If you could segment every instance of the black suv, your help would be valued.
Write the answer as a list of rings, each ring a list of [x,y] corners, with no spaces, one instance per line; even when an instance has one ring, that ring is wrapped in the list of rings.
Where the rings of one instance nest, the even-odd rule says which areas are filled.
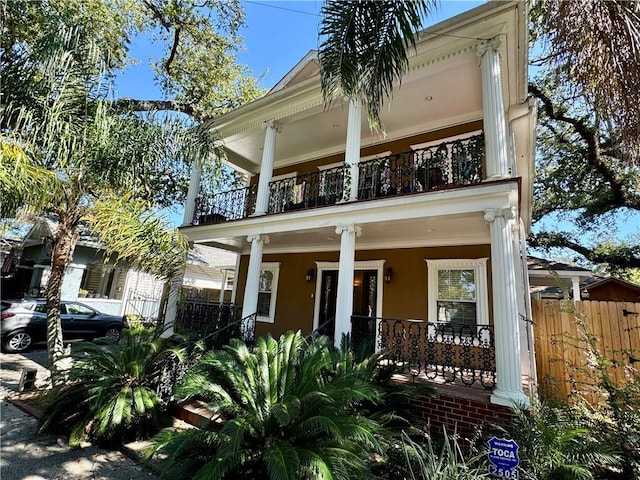
[[[46,310],[46,299],[34,299],[32,300],[6,300],[1,301],[0,340],[4,350],[11,353],[26,351],[32,343],[46,340],[47,323]],[[82,303],[74,301],[63,301],[60,306],[63,335],[64,339],[83,339],[90,340],[96,337],[106,337],[118,340],[122,329],[128,327],[125,319],[121,316],[111,315],[102,313]]]

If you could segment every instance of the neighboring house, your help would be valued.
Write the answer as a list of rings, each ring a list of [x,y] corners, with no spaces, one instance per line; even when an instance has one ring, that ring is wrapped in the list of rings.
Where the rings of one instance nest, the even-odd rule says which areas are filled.
[[[105,263],[104,247],[97,238],[81,225],[79,238],[73,254],[72,262],[67,269],[62,289],[62,300],[75,300],[79,298],[103,312],[122,315],[127,314],[150,318],[157,318],[164,284],[160,279],[122,264]],[[34,222],[18,224],[5,232],[4,244],[12,246],[4,256],[3,263],[2,298],[36,297],[44,295],[50,271],[51,240],[57,228],[56,217],[39,217]],[[236,254],[197,245],[189,254],[183,283],[191,296],[230,299],[232,295],[233,273],[236,260]]]
[[[581,291],[583,282],[595,276],[592,271],[588,269],[565,263],[543,259],[537,257],[529,256],[527,260],[527,264],[531,295],[535,298],[567,299],[580,300],[582,296]]]
[[[589,300],[623,302],[640,302],[640,286],[624,280],[612,277],[605,278],[594,274],[591,270],[573,265],[556,261],[552,261],[529,256],[527,262],[531,297],[542,299],[570,299],[575,301],[584,300]]]
[[[640,302],[640,285],[620,279],[612,277],[604,278],[592,277],[591,281],[585,283],[583,290],[583,299],[597,301],[630,302]]]
[[[290,329],[328,333],[339,343],[343,333],[392,348],[407,372],[439,381],[489,388],[493,404],[527,403],[522,381],[534,371],[527,343],[529,310],[525,241],[530,229],[536,114],[534,103],[527,99],[527,12],[523,2],[491,2],[422,31],[410,60],[410,69],[381,112],[386,134],[371,132],[361,103],[339,98],[328,107],[323,103],[316,52],[309,52],[266,96],[221,116],[211,123],[227,152],[224,161],[245,176],[248,186],[206,197],[199,196],[200,170],[194,168],[182,230],[192,242],[223,248],[241,255],[237,275],[237,301],[245,317],[257,315],[257,335],[278,334]]]

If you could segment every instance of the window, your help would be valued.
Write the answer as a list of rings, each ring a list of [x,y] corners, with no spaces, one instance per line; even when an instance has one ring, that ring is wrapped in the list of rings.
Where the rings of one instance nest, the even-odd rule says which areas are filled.
[[[429,302],[428,309],[430,322],[443,322],[450,323],[456,330],[464,326],[475,327],[479,325],[488,325],[488,298],[486,265],[488,258],[478,259],[432,260],[426,260],[428,268],[428,282]]]
[[[279,262],[262,263],[259,283],[257,313],[257,320],[263,322],[274,323],[275,315],[275,310],[279,272]]]
[[[67,314],[72,315],[86,315],[90,316],[94,314],[93,310],[83,305],[75,303],[66,303],[66,310]]]

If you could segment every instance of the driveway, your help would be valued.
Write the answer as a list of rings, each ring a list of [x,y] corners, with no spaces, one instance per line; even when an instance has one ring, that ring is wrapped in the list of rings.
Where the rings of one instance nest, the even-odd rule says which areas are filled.
[[[45,350],[36,350],[23,354],[8,354],[0,353],[0,441],[1,455],[0,478],[4,480],[122,480],[145,479],[153,480],[160,478],[118,451],[110,451],[91,446],[78,449],[70,449],[66,444],[66,439],[50,435],[36,435],[37,420],[6,401],[5,397],[13,391],[17,391],[23,367],[37,369],[36,386],[43,388],[48,384],[47,355]]]

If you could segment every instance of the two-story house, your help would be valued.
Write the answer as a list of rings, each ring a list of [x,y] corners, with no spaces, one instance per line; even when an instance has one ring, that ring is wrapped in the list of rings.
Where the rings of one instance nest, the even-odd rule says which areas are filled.
[[[329,107],[323,102],[316,51],[310,52],[262,98],[221,116],[212,123],[227,154],[224,161],[246,177],[247,186],[205,197],[199,194],[200,172],[194,168],[182,230],[193,241],[239,253],[235,302],[242,306],[242,316],[257,315],[257,335],[301,329],[305,334],[316,330],[332,336],[338,344],[343,334],[351,332],[354,341],[368,342],[376,348],[390,348],[407,374],[440,382],[486,388],[494,405],[527,404],[526,379],[533,370],[527,332],[529,312],[525,241],[531,222],[531,193],[536,116],[534,105],[527,99],[527,14],[524,2],[493,1],[422,31],[410,57],[410,69],[383,108],[384,134],[371,131],[359,99],[336,99]]]

